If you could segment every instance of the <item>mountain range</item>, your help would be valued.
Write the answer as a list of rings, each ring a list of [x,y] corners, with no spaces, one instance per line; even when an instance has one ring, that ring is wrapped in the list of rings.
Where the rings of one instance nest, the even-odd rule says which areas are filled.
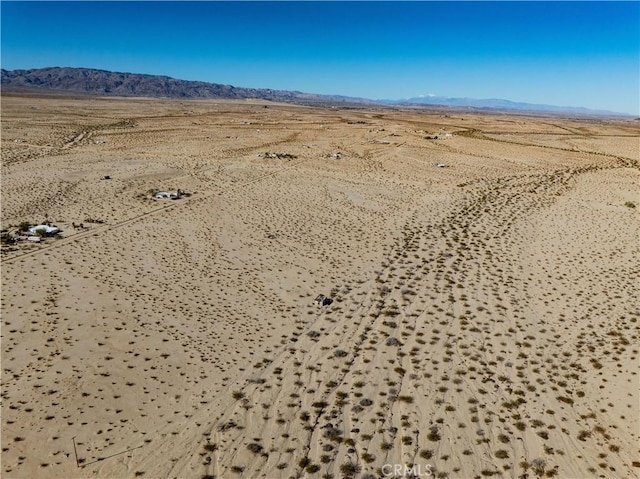
[[[4,91],[17,90],[26,90],[53,91],[83,94],[111,96],[198,99],[259,99],[277,102],[305,104],[384,105],[423,107],[430,107],[442,109],[459,109],[537,112],[556,114],[563,113],[582,115],[607,115],[624,116],[614,112],[575,107],[566,107],[514,102],[502,99],[449,98],[430,95],[400,100],[377,100],[335,95],[324,95],[294,91],[249,88],[205,82],[181,80],[165,76],[142,74],[113,72],[104,70],[84,68],[51,67],[47,68],[11,71],[2,69],[0,73],[1,84]]]
[[[463,108],[505,110],[512,110],[549,113],[567,113],[581,115],[605,115],[624,116],[624,114],[605,110],[595,110],[582,107],[560,106],[519,102],[515,102],[504,99],[490,99],[456,98],[429,95],[400,100],[377,100],[381,103],[393,105],[420,105],[441,106]]]
[[[349,103],[372,103],[368,100],[339,96],[318,95],[293,91],[248,88],[205,82],[180,80],[165,76],[114,72],[96,69],[80,68],[53,67],[49,68],[22,70],[1,70],[1,84],[4,89],[34,89],[52,91],[61,91],[79,94],[94,94],[108,96],[198,99],[260,99],[278,102],[297,103],[324,103],[328,102]]]

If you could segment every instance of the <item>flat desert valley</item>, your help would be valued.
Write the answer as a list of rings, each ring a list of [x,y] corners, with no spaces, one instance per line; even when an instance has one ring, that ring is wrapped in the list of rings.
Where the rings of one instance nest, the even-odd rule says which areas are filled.
[[[640,122],[382,108],[311,107],[252,101],[194,101],[3,94],[2,103],[2,471],[4,478],[267,478],[626,478],[640,477],[638,356],[640,303],[638,295]],[[63,233],[40,241],[14,241],[19,225],[55,224]],[[185,192],[180,199],[154,199],[154,192]],[[314,301],[321,294],[331,300],[322,305]]]

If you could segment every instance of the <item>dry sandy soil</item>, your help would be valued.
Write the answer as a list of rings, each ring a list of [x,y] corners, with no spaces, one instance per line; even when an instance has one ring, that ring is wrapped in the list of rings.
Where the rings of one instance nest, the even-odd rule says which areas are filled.
[[[376,109],[319,108],[249,102],[2,96],[2,227],[12,232],[19,223],[51,222],[64,230],[61,238],[2,246],[2,478],[356,478],[401,477],[474,478],[492,477],[631,478],[640,475],[638,352],[638,200],[640,129],[637,120],[606,121]],[[178,200],[154,200],[150,192],[180,188],[192,195]],[[320,293],[335,300],[323,308],[312,301]],[[425,138],[443,131],[454,135],[445,141]]]

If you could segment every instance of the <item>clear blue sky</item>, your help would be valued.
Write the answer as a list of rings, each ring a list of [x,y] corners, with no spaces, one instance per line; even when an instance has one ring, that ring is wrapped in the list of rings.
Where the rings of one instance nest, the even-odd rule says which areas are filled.
[[[123,72],[159,74],[187,80],[198,80],[248,87],[280,89],[381,99],[397,99],[429,94],[454,97],[491,98],[566,106],[580,106],[640,115],[640,2],[460,2],[21,2],[1,1],[1,67],[11,70],[56,66],[87,67]]]

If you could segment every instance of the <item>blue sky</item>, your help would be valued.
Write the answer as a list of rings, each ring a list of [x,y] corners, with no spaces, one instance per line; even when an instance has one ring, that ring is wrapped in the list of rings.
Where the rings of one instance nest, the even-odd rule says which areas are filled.
[[[267,88],[383,99],[398,99],[430,94],[454,97],[491,98],[566,106],[581,106],[640,115],[640,2],[461,2],[124,2],[15,2],[1,1],[1,67],[10,70],[56,66],[87,67],[124,72],[159,74],[187,80],[200,80],[246,87]]]

